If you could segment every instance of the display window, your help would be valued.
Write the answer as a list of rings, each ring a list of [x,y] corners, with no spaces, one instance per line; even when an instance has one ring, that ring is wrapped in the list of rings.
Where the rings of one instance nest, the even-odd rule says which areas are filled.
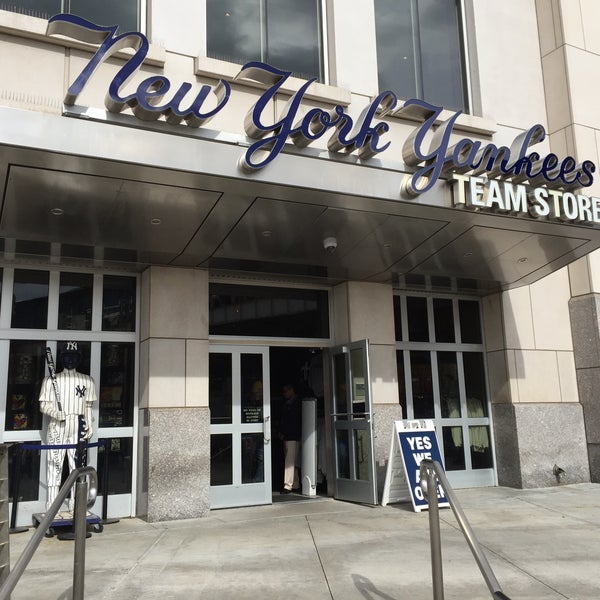
[[[46,499],[45,475],[46,451],[35,448],[46,443],[45,434],[48,418],[40,412],[40,392],[44,378],[48,375],[46,352],[49,347],[59,374],[63,370],[62,352],[69,342],[76,341],[79,354],[78,372],[93,377],[96,387],[96,400],[93,406],[93,445],[102,440],[103,446],[90,448],[88,452],[88,462],[103,472],[108,464],[108,491],[114,497],[109,503],[109,510],[121,516],[132,514],[134,434],[136,424],[137,370],[138,277],[134,275],[44,269],[3,267],[0,271],[0,408],[4,425],[1,441],[10,445],[9,468],[13,468],[18,457],[19,472],[18,493],[20,522],[30,513],[42,510]],[[11,500],[14,494],[14,476],[11,480]]]

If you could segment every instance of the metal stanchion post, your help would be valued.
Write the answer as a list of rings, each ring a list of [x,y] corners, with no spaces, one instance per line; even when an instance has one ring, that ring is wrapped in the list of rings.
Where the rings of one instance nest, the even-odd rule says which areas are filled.
[[[86,521],[87,509],[88,485],[86,477],[82,476],[77,480],[75,488],[74,527],[74,535],[75,539],[74,556],[73,587],[73,600],[84,600],[84,594],[86,535],[87,531],[87,519]]]
[[[440,526],[439,517],[439,508],[437,494],[437,478],[433,469],[428,468],[426,481],[427,488],[426,492],[428,504],[431,550],[432,572],[433,596],[434,600],[444,600],[443,573]]]
[[[16,443],[12,446],[14,449],[11,478],[13,485],[12,503],[11,512],[11,517],[9,533],[19,533],[27,531],[29,527],[16,527],[20,491],[21,471],[22,457],[20,443]]]
[[[115,518],[108,519],[108,515],[109,477],[109,451],[111,443],[111,438],[106,438],[104,446],[104,457],[103,464],[102,485],[103,501],[102,510],[102,524],[113,524],[119,522],[119,519]]]

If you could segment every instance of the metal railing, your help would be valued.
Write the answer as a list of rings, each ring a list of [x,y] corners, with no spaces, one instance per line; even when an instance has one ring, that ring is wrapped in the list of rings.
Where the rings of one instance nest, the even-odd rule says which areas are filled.
[[[441,483],[445,496],[451,507],[459,525],[492,596],[496,600],[511,600],[503,592],[483,551],[465,515],[440,463],[429,459],[423,459],[420,465],[420,485],[427,498],[429,507],[429,521],[432,568],[433,596],[434,600],[444,600],[444,594],[442,558],[438,498],[437,492],[438,488],[437,481]],[[432,489],[431,495],[427,492]]]
[[[84,596],[85,561],[85,547],[87,524],[87,511],[95,502],[97,494],[97,472],[91,465],[74,469],[61,488],[56,498],[48,510],[0,589],[0,600],[8,600],[12,592],[58,513],[71,488],[75,485],[75,501],[73,521],[75,543],[74,548],[73,587],[73,600],[83,600]]]

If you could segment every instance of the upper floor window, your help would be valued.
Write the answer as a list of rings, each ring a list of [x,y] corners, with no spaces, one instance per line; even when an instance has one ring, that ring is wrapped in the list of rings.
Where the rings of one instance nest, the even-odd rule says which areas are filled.
[[[96,0],[0,0],[0,9],[46,19],[61,13],[68,13],[77,15],[99,25],[110,26],[119,25],[119,32],[136,31],[140,29],[139,17],[140,13],[140,0],[104,0],[100,2]]]
[[[324,81],[322,51],[321,0],[207,0],[207,55],[213,58],[241,64],[251,61],[261,61],[286,71],[291,71],[295,76],[308,79],[315,77],[320,81]]]
[[[417,98],[448,109],[461,110],[467,107],[464,74],[463,45],[461,33],[461,0],[375,0],[375,9],[379,86],[380,90],[393,90],[402,99]]]

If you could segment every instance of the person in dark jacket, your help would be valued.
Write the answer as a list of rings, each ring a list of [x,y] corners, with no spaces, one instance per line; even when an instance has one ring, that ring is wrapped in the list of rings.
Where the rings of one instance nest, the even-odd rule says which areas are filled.
[[[301,435],[301,414],[302,408],[300,399],[297,395],[294,388],[290,383],[283,386],[282,394],[284,401],[282,408],[280,431],[280,436],[284,444],[284,484],[283,493],[289,493],[300,489],[298,464],[299,460]]]

